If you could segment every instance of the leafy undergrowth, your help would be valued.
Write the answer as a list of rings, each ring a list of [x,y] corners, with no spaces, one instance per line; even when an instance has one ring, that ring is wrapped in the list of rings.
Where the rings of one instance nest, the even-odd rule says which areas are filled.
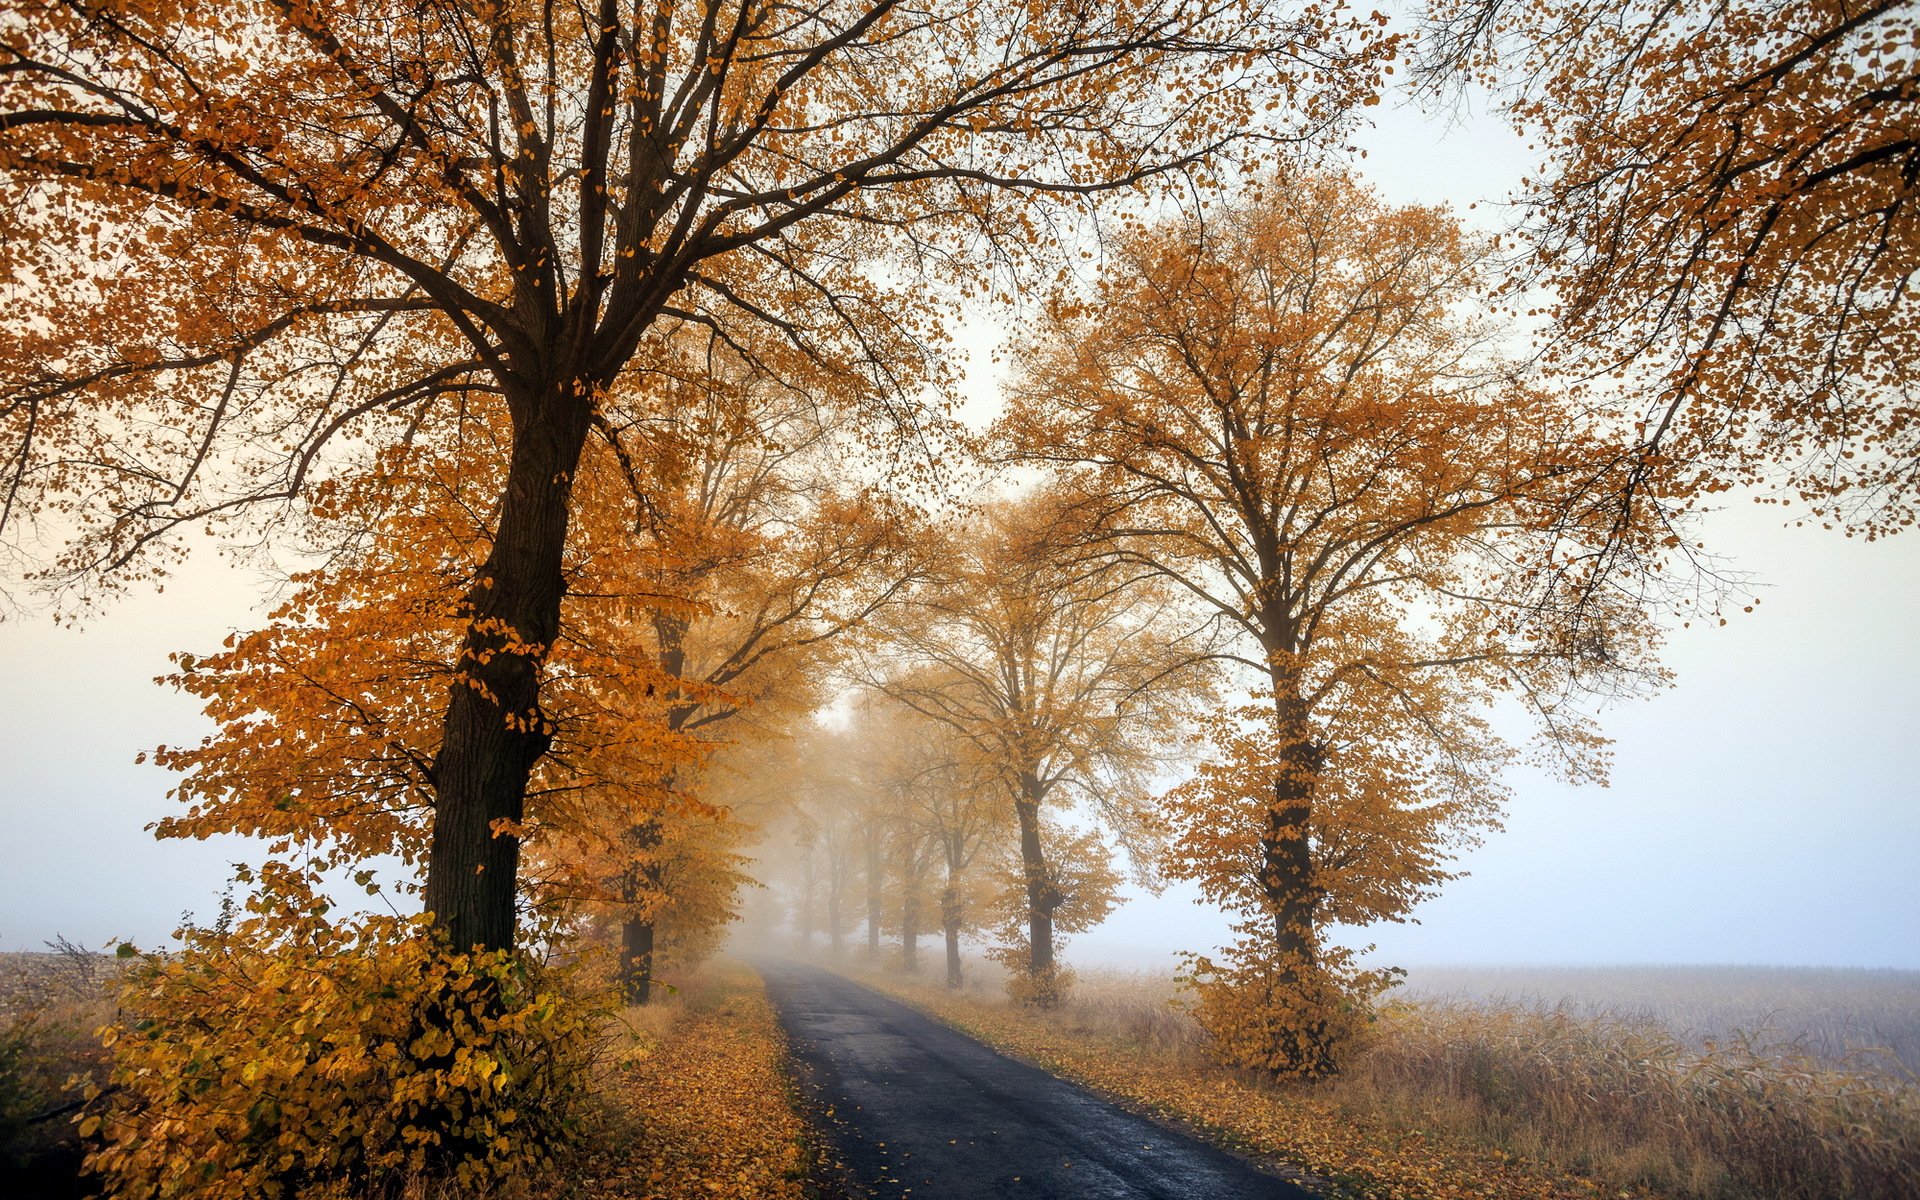
[[[757,974],[745,965],[722,963],[711,966],[658,1002],[625,1013],[633,1039],[604,1085],[608,1111],[568,1171],[564,1200],[802,1200],[814,1160],[807,1126],[796,1110],[785,1041]]]

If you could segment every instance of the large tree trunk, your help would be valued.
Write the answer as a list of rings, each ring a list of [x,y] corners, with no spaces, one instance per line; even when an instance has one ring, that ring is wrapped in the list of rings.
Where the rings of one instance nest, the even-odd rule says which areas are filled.
[[[514,439],[493,547],[466,599],[468,624],[444,721],[441,746],[434,764],[435,801],[423,904],[457,950],[510,948],[514,942],[519,836],[529,775],[551,743],[552,731],[538,707],[541,664],[557,632],[564,587],[562,568],[569,524],[571,487],[589,423],[591,388],[582,394],[570,380],[539,397],[523,397],[513,404]]]
[[[1318,950],[1318,906],[1323,893],[1315,879],[1312,838],[1316,784],[1324,767],[1324,749],[1314,740],[1305,705],[1299,696],[1297,680],[1275,672],[1276,717],[1280,759],[1261,837],[1263,894],[1271,910],[1280,981],[1301,1013],[1324,1013],[1333,996],[1322,973]],[[1310,1018],[1284,1031],[1272,1049],[1294,1074],[1325,1076],[1336,1069],[1331,1033],[1326,1018]]]
[[[1281,757],[1261,837],[1262,865],[1261,884],[1273,918],[1275,946],[1289,966],[1288,977],[1310,975],[1317,967],[1317,908],[1321,893],[1314,877],[1311,837],[1315,788],[1324,763],[1324,752],[1312,738],[1304,704],[1297,695],[1297,681],[1287,675],[1275,678],[1277,731]]]
[[[631,1005],[646,1005],[650,1000],[655,944],[655,924],[650,920],[629,920],[623,927],[620,972],[624,998]]]

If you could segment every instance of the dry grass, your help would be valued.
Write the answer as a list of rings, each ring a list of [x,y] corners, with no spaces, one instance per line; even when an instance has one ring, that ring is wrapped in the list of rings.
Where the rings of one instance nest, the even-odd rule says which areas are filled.
[[[1610,1183],[1684,1197],[1903,1198],[1920,1195],[1920,1088],[1873,1069],[1852,1069],[1775,1045],[1739,1040],[1693,1049],[1657,1024],[1551,1010],[1418,1002],[1385,1013],[1371,1044],[1328,1091],[1342,1106],[1445,1129],[1451,1134],[1599,1177]]]
[[[1877,1065],[1837,1063],[1794,1045],[1736,1037],[1711,1044],[1690,1041],[1649,1020],[1561,1006],[1424,1001],[1391,1005],[1343,1077],[1318,1086],[1275,1086],[1212,1064],[1200,1028],[1170,1005],[1177,991],[1170,977],[1084,970],[1068,1005],[1043,1019],[1007,1008],[989,971],[973,968],[969,988],[946,995],[934,980],[881,979],[889,989],[998,1044],[1258,1151],[1299,1163],[1356,1195],[1385,1196],[1626,1194],[1704,1200],[1743,1198],[1903,1200],[1920,1194],[1920,1086]]]
[[[81,1145],[67,1107],[79,1099],[72,1081],[105,1079],[107,1056],[94,1031],[113,1020],[114,1006],[108,991],[118,973],[116,961],[56,938],[46,953],[0,953],[0,1194],[29,1195],[53,1200],[87,1193],[80,1173]]]

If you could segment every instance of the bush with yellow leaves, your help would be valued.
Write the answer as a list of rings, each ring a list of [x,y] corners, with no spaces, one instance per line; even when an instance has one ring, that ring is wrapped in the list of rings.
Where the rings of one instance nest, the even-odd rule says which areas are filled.
[[[1210,1048],[1223,1062],[1277,1076],[1316,1078],[1334,1074],[1347,1054],[1356,1048],[1373,1017],[1373,1002],[1392,981],[1391,972],[1357,970],[1350,952],[1336,948],[1322,950],[1309,962],[1298,961],[1259,939],[1244,938],[1229,949],[1226,962],[1217,963],[1205,956],[1189,955],[1185,984],[1194,1018],[1210,1037]]]
[[[86,1163],[117,1197],[269,1200],[397,1194],[410,1180],[444,1179],[464,1188],[484,1187],[543,1165],[573,1135],[605,1012],[568,997],[562,974],[506,952],[452,954],[420,919],[373,917],[331,926],[324,902],[311,898],[293,911],[259,912],[226,931],[188,930],[179,953],[147,956],[129,972],[121,993],[122,1022],[103,1031],[115,1060],[103,1112],[85,1118],[82,1135],[99,1138]]]

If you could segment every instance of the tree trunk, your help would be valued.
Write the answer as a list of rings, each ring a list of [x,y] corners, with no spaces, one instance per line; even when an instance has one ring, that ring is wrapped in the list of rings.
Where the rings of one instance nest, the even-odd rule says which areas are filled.
[[[807,846],[804,864],[803,895],[798,915],[798,927],[796,931],[796,939],[803,952],[811,953],[814,928],[814,911],[816,884],[815,853],[813,846]]]
[[[843,955],[843,932],[842,895],[844,882],[839,864],[831,864],[827,902],[827,919],[831,953],[836,959]]]
[[[629,1004],[642,1005],[649,1003],[654,959],[655,925],[651,920],[629,920],[623,927],[620,968],[624,997]]]
[[[905,973],[914,974],[918,969],[919,908],[916,881],[910,874],[906,881],[908,890],[902,904],[902,968]]]
[[[883,907],[880,841],[877,824],[870,823],[864,833],[865,849],[868,956],[877,960],[880,954]]]
[[[622,880],[622,900],[629,908],[623,921],[618,971],[623,997],[628,1004],[646,1005],[650,997],[656,922],[653,916],[642,916],[634,909],[644,898],[651,912],[655,899],[644,894],[660,890],[659,863],[641,857],[657,848],[662,837],[658,823],[646,822],[628,828],[625,838],[635,858]]]
[[[1023,795],[1016,805],[1028,902],[1029,946],[1030,950],[1029,973],[1038,984],[1054,974],[1053,914],[1063,899],[1051,876],[1041,840],[1038,810],[1037,781],[1023,779]]]
[[[1315,787],[1324,764],[1324,752],[1312,739],[1303,701],[1298,699],[1296,681],[1286,676],[1276,679],[1276,719],[1281,758],[1261,837],[1262,865],[1261,884],[1274,921],[1275,946],[1289,966],[1286,976],[1289,980],[1311,974],[1318,967],[1316,928],[1320,891],[1314,879],[1311,836]]]
[[[434,765],[435,801],[423,902],[455,949],[504,949],[513,946],[519,838],[529,775],[552,741],[552,729],[538,708],[541,665],[557,631],[565,586],[562,568],[569,524],[571,485],[589,424],[591,388],[568,381],[543,395],[511,401],[514,419],[513,444],[493,547],[465,601],[468,622]]]
[[[1324,765],[1324,749],[1315,741],[1295,679],[1276,673],[1276,715],[1280,760],[1261,838],[1263,890],[1272,915],[1280,981],[1288,989],[1300,1013],[1324,1012],[1333,997],[1318,960],[1318,904],[1322,893],[1315,880],[1312,838],[1316,784]],[[1316,1077],[1331,1074],[1337,1067],[1328,1022],[1323,1016],[1280,1031],[1271,1051],[1290,1073]]]
[[[958,889],[950,885],[944,890],[942,898],[942,920],[945,939],[947,986],[951,989],[958,989],[962,983],[962,965],[960,951],[960,936],[961,910]]]

